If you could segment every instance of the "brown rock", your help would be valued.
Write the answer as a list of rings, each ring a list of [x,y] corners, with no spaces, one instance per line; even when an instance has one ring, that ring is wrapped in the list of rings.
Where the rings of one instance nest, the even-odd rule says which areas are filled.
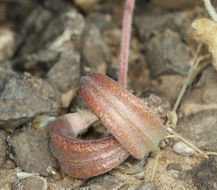
[[[215,158],[209,158],[211,159],[201,161],[199,165],[198,165],[191,171],[192,175],[193,181],[196,187],[201,190],[216,190],[217,188],[217,157],[213,157]]]
[[[107,64],[109,61],[109,53],[107,47],[105,43],[102,39],[100,32],[98,28],[91,24],[86,24],[82,38],[81,47],[82,54],[84,61],[82,62],[82,66],[85,73],[86,74],[92,72],[97,72],[105,74],[106,72]]]
[[[81,38],[85,24],[85,21],[81,14],[80,14],[74,9],[69,7],[64,11],[57,16],[52,15],[51,12],[46,9],[41,7],[37,7],[31,14],[26,21],[23,34],[25,41],[23,45],[15,62],[15,67],[27,71],[31,72],[36,69],[38,75],[39,70],[40,71],[39,75],[46,75],[46,73],[55,63],[64,62],[64,60],[71,63],[75,59],[71,57],[76,53],[74,52],[80,51],[80,46]],[[30,29],[34,28],[34,30]],[[81,71],[77,71],[78,73]],[[72,58],[72,60],[69,59]]]
[[[0,69],[0,75],[4,76],[0,82],[0,126],[7,128],[14,128],[22,124],[31,120],[38,114],[43,113],[52,114],[56,114],[59,106],[59,95],[57,91],[47,82],[41,79],[36,78],[29,75],[20,75],[7,71],[3,69]]]
[[[75,95],[79,84],[80,78],[80,54],[70,50],[62,53],[61,54],[59,61],[50,69],[47,75],[48,81],[59,90],[62,94],[61,101],[62,99],[62,107],[68,107],[70,102]]]
[[[24,179],[20,180],[17,182],[13,184],[12,190],[31,190],[29,189],[34,190],[47,190],[47,183],[45,178],[40,177],[36,176],[38,177],[28,177]]]
[[[159,33],[149,41],[148,40],[145,46],[147,62],[151,72],[150,72],[152,77],[155,77],[164,73],[173,73],[186,74],[188,70],[191,59],[190,54],[190,50],[188,46],[184,43],[183,42],[179,34],[168,29],[165,32],[161,33]]]
[[[88,183],[84,185],[86,186],[84,187],[79,188],[79,190],[83,190],[88,189],[93,190],[97,189],[98,190],[109,189],[113,189],[119,187],[119,186],[122,182],[121,178],[114,176],[115,175],[103,174],[105,175],[101,175],[91,179],[87,182]]]
[[[182,169],[182,167],[180,163],[171,163],[167,165],[167,170],[174,170],[181,171]]]
[[[211,151],[217,151],[217,132],[216,128],[217,124],[217,110],[206,110],[193,114],[187,117],[180,119],[180,120],[176,128],[176,130],[179,134],[183,136],[199,148]]]
[[[217,95],[217,91],[216,87],[217,83],[217,74],[216,70],[212,67],[207,68],[202,74],[202,76],[194,88],[190,91],[188,91],[184,98],[180,107],[180,112],[181,110],[182,114],[186,116],[205,110],[217,109],[217,98],[216,100]]]
[[[142,11],[137,15],[135,15],[135,25],[139,35],[140,39],[145,40],[149,39],[158,32],[163,32],[167,29],[169,29],[180,34],[184,40],[185,39],[190,45],[189,40],[192,42],[191,32],[193,31],[191,27],[191,24],[195,18],[196,17],[204,16],[202,10],[196,7],[196,8],[184,10],[185,11],[165,12],[162,13],[162,11],[156,13],[155,14],[153,10],[150,14],[145,13]]]
[[[136,189],[137,190],[157,190],[157,187],[154,181],[150,182],[149,182]]]
[[[169,101],[171,105],[173,105],[180,92],[181,89],[184,83],[184,76],[175,74],[177,75],[163,75],[158,77],[157,80],[153,80],[152,83],[153,87],[162,95],[166,97]]]
[[[90,8],[99,2],[101,0],[75,0],[74,3],[79,7],[85,10]]]
[[[39,6],[35,8],[27,18],[22,28],[22,32],[21,34],[23,41],[22,39],[21,43],[24,43],[20,51],[20,54],[26,54],[31,53],[39,49],[41,49],[43,44],[41,44],[41,34],[43,34],[43,32],[46,26],[48,25],[52,18],[52,13],[48,10],[40,6]]]
[[[113,15],[107,12],[104,13],[100,12],[92,13],[91,11],[91,14],[87,21],[87,22],[95,25],[96,26],[101,30],[99,31],[104,31],[109,28],[113,26],[114,24],[114,20]]]
[[[202,1],[198,0],[180,0],[176,2],[172,0],[153,0],[153,4],[158,6],[162,8],[163,7],[169,9],[181,9],[190,8],[194,7],[198,5],[202,5]]]
[[[19,133],[9,138],[8,141],[12,148],[14,153],[14,158],[17,164],[23,171],[28,172],[35,172],[39,173],[44,176],[48,176],[47,168],[48,166],[52,166],[56,168],[58,167],[57,163],[55,159],[52,155],[50,151],[48,126],[35,130],[31,128],[25,128]]]

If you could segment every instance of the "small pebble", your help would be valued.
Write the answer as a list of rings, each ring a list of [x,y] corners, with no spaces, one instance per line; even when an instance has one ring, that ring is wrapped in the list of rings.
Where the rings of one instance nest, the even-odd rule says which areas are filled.
[[[17,173],[16,174],[17,178],[20,179],[24,179],[28,177],[32,177],[39,176],[39,173],[33,173],[35,172],[31,173],[23,172],[19,172]]]
[[[173,150],[177,153],[182,155],[189,156],[195,154],[195,151],[186,144],[182,142],[178,142],[173,146]]]
[[[53,179],[59,180],[63,178],[61,174],[57,171],[57,169],[51,166],[48,166],[47,169],[48,174],[50,174],[51,175]]]
[[[167,170],[174,170],[181,171],[182,169],[182,167],[180,163],[171,163],[167,165]]]
[[[137,190],[157,190],[157,187],[154,181],[150,182],[149,182],[143,185],[136,189]]]

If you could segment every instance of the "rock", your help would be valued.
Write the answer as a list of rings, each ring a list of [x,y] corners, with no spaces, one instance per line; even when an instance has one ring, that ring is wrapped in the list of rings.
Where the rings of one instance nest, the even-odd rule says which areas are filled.
[[[156,32],[157,31],[163,27],[168,23],[172,21],[174,18],[175,17],[171,14],[167,13],[168,14],[160,15],[136,15],[135,20],[135,25],[138,31],[139,36],[141,40],[149,39],[152,33]]]
[[[31,1],[19,0],[15,2],[1,1],[0,2],[0,11],[1,13],[0,18],[1,24],[1,28],[8,28],[6,29],[13,28],[15,31],[20,25],[26,18],[30,13],[35,6],[37,1]]]
[[[47,169],[49,166],[57,168],[58,167],[57,162],[50,152],[49,139],[49,135],[48,126],[42,128],[38,128],[37,130],[30,128],[23,128],[21,132],[13,136],[9,137],[8,142],[10,146],[11,146],[14,153],[14,158],[17,164],[23,171],[31,173],[31,172],[35,172],[39,173],[44,176],[49,176]]]
[[[191,179],[192,175],[191,176],[191,171],[189,170],[181,170],[183,171],[179,171],[177,176],[178,176],[179,179],[186,181]]]
[[[131,159],[133,158],[129,157],[126,162],[127,164],[128,162],[128,167],[126,168],[124,172],[129,175],[132,175],[143,172],[144,168],[144,166],[147,162],[147,161],[149,154],[150,153],[146,154],[142,160]]]
[[[1,130],[0,133],[0,168],[2,164],[6,155],[6,136],[4,132],[4,131]]]
[[[137,190],[157,190],[157,187],[154,181],[150,182],[149,182],[136,189]]]
[[[17,46],[17,37],[16,33],[10,30],[2,29],[0,31],[0,61],[4,61],[3,60],[11,58],[14,54],[16,50]]]
[[[189,40],[192,42],[191,32],[192,32],[191,24],[195,17],[199,17],[203,15],[202,10],[198,8],[193,8],[195,9],[190,9],[182,11],[169,12],[163,13],[160,11],[157,13],[153,13],[153,11],[149,14],[142,12],[136,15],[135,16],[135,25],[141,40],[148,40],[154,35],[158,32],[163,32],[167,29],[173,30],[181,35],[183,39],[185,39],[190,45]]]
[[[123,185],[119,188],[117,189],[122,190],[126,190],[135,189],[135,187],[134,187],[130,184],[125,184]]]
[[[172,0],[153,0],[152,3],[156,6],[158,6],[162,8],[173,9],[183,9],[195,7],[195,6],[202,5],[202,2],[199,0],[180,0],[176,2],[175,2]]]
[[[47,75],[48,81],[56,87],[62,94],[61,103],[62,101],[62,107],[68,107],[70,103],[70,102],[75,95],[80,81],[80,55],[81,54],[70,51],[66,51],[62,53],[61,52],[61,56],[59,60],[49,71]]]
[[[126,175],[126,170],[123,168],[130,167],[131,167],[131,164],[128,159],[127,164],[126,163],[119,167],[113,170],[108,173],[92,178],[88,180],[84,183],[82,185],[79,189],[80,190],[97,190],[112,189],[110,190],[116,189],[125,190],[129,190],[136,189],[141,183],[143,179],[144,181],[144,176],[143,172],[137,173],[133,173]]]
[[[156,36],[146,43],[145,46],[146,56],[148,65],[151,71],[151,77],[155,77],[164,73],[171,73],[186,74],[188,70],[191,59],[190,54],[190,50],[188,46],[184,43],[178,33],[172,31],[168,29],[165,32],[156,34]]]
[[[29,34],[22,35],[28,39],[24,44],[19,54],[19,58],[16,62],[17,67],[22,66],[24,71],[31,71],[37,67],[37,71],[41,68],[42,72],[46,73],[54,64],[59,62],[65,59],[69,59],[68,55],[72,52],[80,50],[80,42],[84,27],[85,23],[84,18],[76,10],[72,9],[67,10],[57,17],[51,20],[51,13],[45,9],[38,7],[33,12],[29,17],[24,26],[24,29],[28,31],[31,27],[36,28]],[[37,15],[42,15],[44,14],[44,21],[41,17],[37,18]],[[34,19],[38,21],[35,23]],[[38,35],[39,31],[41,35]]]
[[[19,54],[22,55],[28,54],[37,51],[35,50],[43,49],[43,45],[42,40],[41,40],[44,33],[45,28],[47,27],[52,18],[52,12],[46,9],[41,6],[37,6],[31,13],[27,18],[22,27],[21,37],[22,39],[20,46]]]
[[[36,176],[38,177],[28,177],[24,179],[20,180],[13,184],[12,189],[13,190],[31,190],[29,189],[34,190],[47,190],[47,183],[45,178],[40,177]]]
[[[216,190],[217,188],[217,157],[213,157],[215,158],[210,158],[206,160],[201,161],[199,165],[198,165],[194,168],[193,168],[191,172],[192,174],[193,181],[196,187],[201,190]]]
[[[112,64],[108,65],[108,66],[106,75],[116,81],[118,81],[118,69],[119,71],[118,66],[116,66]]]
[[[109,61],[109,54],[108,49],[105,43],[102,39],[99,29],[93,25],[87,23],[85,26],[84,32],[82,36],[81,48],[82,54],[84,61],[82,62],[82,66],[85,74],[92,72],[97,72],[105,74],[106,72],[107,64]]]
[[[217,139],[216,141],[217,133],[216,127],[217,123],[217,110],[206,110],[193,114],[187,117],[183,118],[180,119],[178,124],[176,128],[176,131],[185,138],[187,139],[199,148],[208,150],[209,151],[217,151]]]
[[[4,70],[2,69],[9,71],[13,73],[13,66],[11,60],[6,60],[1,62],[0,63],[0,70]],[[0,76],[2,79],[5,77],[1,76]],[[4,75],[3,73],[2,75]]]
[[[205,110],[217,109],[217,98],[216,100],[217,95],[217,91],[216,87],[217,83],[217,74],[216,70],[212,67],[209,67],[205,70],[204,70],[201,77],[197,83],[193,88],[191,91],[188,91],[182,101],[182,103],[180,107],[180,110],[184,116],[186,116]]]
[[[42,37],[42,41],[44,44],[45,42],[48,49],[57,51],[62,52],[71,50],[79,50],[82,36],[84,29],[85,25],[85,21],[82,15],[77,12],[76,10],[72,8],[62,13],[61,15],[54,19],[49,24],[46,28],[46,29]]]
[[[175,74],[173,75],[162,75],[157,78],[157,80],[153,80],[152,83],[154,89],[162,95],[166,97],[169,101],[171,105],[173,105],[177,98],[184,83],[184,81],[185,77],[181,75]]]
[[[98,28],[101,30],[99,31],[103,31],[113,26],[114,24],[114,18],[112,17],[112,13],[110,14],[111,13],[106,13],[98,12],[94,14],[89,17],[87,21],[88,22],[94,25]]]
[[[81,58],[79,53],[80,49],[81,38],[85,24],[84,18],[74,9],[71,8],[64,12],[58,17],[56,17],[50,22],[48,18],[45,22],[39,23],[39,26],[36,25],[36,31],[33,31],[32,37],[27,38],[29,39],[22,49],[21,54],[25,54],[16,62],[16,68],[22,66],[23,70],[32,72],[37,71],[37,75],[42,76],[46,75],[49,82],[60,91],[61,95],[62,107],[68,107],[72,98],[75,96],[79,82],[80,76],[80,66]],[[41,12],[46,15],[50,13],[41,8],[37,8],[32,14],[29,18],[35,19],[35,16]],[[34,42],[37,39],[38,42],[36,46],[29,48],[29,44]],[[42,30],[40,29],[43,28],[43,34],[39,37],[37,36],[37,32]],[[30,19],[27,23],[31,21],[34,22]],[[26,28],[28,28],[28,24],[27,24]],[[21,65],[20,62],[24,62]]]
[[[23,71],[28,72],[34,74],[34,76],[40,76],[38,77],[44,76],[46,71],[48,70],[59,60],[60,56],[60,52],[54,50],[42,49],[37,52],[25,55],[13,61],[13,67],[16,70],[23,72]]]
[[[89,185],[86,187],[81,187],[77,189],[79,190],[103,190],[103,188],[99,185],[95,184],[93,185]]]
[[[68,71],[65,77],[68,77],[71,72],[75,72],[74,75],[67,79],[67,82],[74,80],[72,84],[64,83],[64,88],[62,81],[58,82],[56,78],[55,86],[57,85],[61,92],[68,93],[69,89],[66,90],[65,86],[72,88],[76,88],[78,83],[78,79],[80,76],[80,59],[78,53],[74,52],[81,52],[81,65],[82,71],[86,74],[89,72],[97,72],[106,73],[107,64],[109,61],[109,55],[107,47],[101,36],[99,29],[95,26],[85,21],[81,14],[79,14],[76,10],[71,8],[62,13],[51,21],[52,14],[47,10],[39,7],[35,9],[26,22],[24,26],[25,30],[23,35],[27,41],[25,41],[19,53],[20,58],[16,60],[15,68],[22,66],[24,70],[31,71],[35,68],[41,68],[42,72],[40,75],[46,74],[47,70],[54,65],[55,65],[49,73],[49,78],[51,77],[53,82],[52,73],[64,68]],[[43,18],[39,16],[39,20],[36,15],[44,15]],[[32,31],[29,35],[27,32],[28,30]],[[64,66],[60,66],[64,61]],[[38,21],[35,24],[34,19]],[[49,52],[48,56],[45,54]],[[38,35],[39,32],[42,35]],[[42,58],[44,54],[45,58]],[[74,67],[71,66],[73,63]]]
[[[85,103],[80,95],[76,96],[72,99],[69,110],[73,113],[73,112],[77,112],[79,109],[83,110],[88,109]]]
[[[70,9],[73,7],[72,2],[68,1],[56,0],[45,0],[39,3],[39,4],[46,8],[46,9],[51,11],[52,12],[56,15],[58,15],[64,12],[68,12],[66,11]]]
[[[131,55],[132,53],[135,57],[134,59],[132,55],[131,58],[133,61],[130,60],[129,62],[129,66],[128,71],[129,69],[127,80],[128,81],[127,84],[128,89],[132,89],[135,93],[139,94],[143,92],[150,84],[150,79],[149,72],[147,68],[147,65],[146,60],[144,55],[138,53],[136,53],[141,51],[141,48],[138,48],[139,44],[137,42],[137,45],[132,43],[133,45],[133,46],[131,49]],[[136,48],[132,48],[137,46],[137,50]],[[119,72],[115,72],[118,74],[119,74]],[[143,58],[141,57],[139,56],[143,56]],[[119,70],[120,69],[116,70],[119,71]],[[139,58],[136,58],[137,57]]]
[[[97,189],[96,190],[113,189],[117,188],[122,183],[120,178],[117,177],[113,175],[105,174],[103,175],[101,175],[93,178],[88,181],[84,186],[84,187],[79,188],[79,190],[84,190],[88,189],[93,190]]]
[[[65,93],[64,92],[61,96],[61,107],[64,108],[69,108],[71,102],[74,96],[75,97],[76,96],[77,88],[73,88],[71,89]]]
[[[91,24],[85,24],[84,18],[76,10],[71,8],[64,12],[59,16],[50,21],[50,12],[45,9],[38,7],[31,15],[25,24],[26,30],[32,25],[36,28],[28,37],[26,42],[20,52],[20,58],[16,61],[15,68],[22,68],[22,70],[29,71],[35,74],[34,70],[36,70],[38,76],[46,76],[49,82],[60,91],[62,107],[66,108],[69,106],[70,102],[75,95],[79,84],[80,74],[80,68],[86,73],[90,71],[100,72],[105,74],[108,60],[108,49],[101,36],[98,28]],[[43,20],[39,18],[38,25],[36,25],[33,21],[38,14],[44,14],[46,19],[43,23]],[[43,29],[42,35],[36,35]],[[81,50],[82,57],[78,54]],[[29,46],[36,43],[37,39],[37,45]]]
[[[30,177],[35,177],[39,176],[39,173],[34,173],[36,172],[31,173],[23,172],[17,172],[16,175],[16,177],[20,180]]]
[[[173,170],[182,171],[182,165],[179,163],[171,163],[167,165],[167,170]]]
[[[196,154],[196,151],[189,146],[183,142],[176,142],[173,147],[173,150],[178,154],[180,154],[184,156],[190,156]]]
[[[85,10],[90,8],[99,2],[101,0],[75,0],[74,3],[80,8]]]
[[[6,128],[13,128],[17,127],[22,124],[31,120],[38,114],[46,113],[49,114],[56,114],[59,107],[59,96],[56,90],[47,82],[41,79],[36,78],[29,75],[20,75],[7,71],[3,69],[0,69],[0,74],[1,78],[0,83],[0,126]]]

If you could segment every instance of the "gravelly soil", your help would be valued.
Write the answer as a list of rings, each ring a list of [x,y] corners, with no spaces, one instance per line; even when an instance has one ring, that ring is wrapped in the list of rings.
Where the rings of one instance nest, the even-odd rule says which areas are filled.
[[[137,160],[130,157],[123,163],[108,173],[87,180],[74,179],[64,174],[61,170],[56,160],[51,154],[49,145],[50,141],[48,126],[41,128],[32,127],[32,121],[40,115],[57,116],[80,109],[85,107],[77,92],[81,76],[91,72],[99,72],[107,75],[117,80],[121,32],[121,25],[124,1],[95,0],[91,1],[70,1],[54,0],[36,1],[15,0],[0,2],[0,55],[0,173],[0,188],[5,190],[14,189],[55,189],[60,190],[78,189],[82,190],[91,189],[97,190],[106,189],[120,190],[143,189],[175,190],[184,189],[208,189],[213,190],[217,189],[216,168],[217,158],[206,159],[199,155],[186,156],[177,154],[173,151],[173,146],[177,140],[167,138],[161,149],[155,179],[150,183],[157,153],[150,154],[142,170],[137,173],[129,174],[130,169],[135,167]],[[171,108],[182,86],[198,43],[193,40],[191,34],[192,30],[191,23],[196,18],[208,16],[199,1],[190,1],[184,0],[174,3],[169,0],[161,1],[149,1],[137,0],[135,8],[129,61],[128,88],[136,95],[165,122],[167,113]],[[217,71],[209,64],[210,60],[206,60],[203,64],[199,65],[198,71],[185,95],[178,112],[179,121],[177,127],[177,131],[200,148],[209,151],[217,151],[216,128],[216,93]],[[94,138],[105,132],[104,128],[96,124],[93,130],[88,130],[88,137]],[[31,177],[22,178],[18,176],[22,172],[32,173]],[[53,167],[53,175],[46,169]],[[207,55],[207,50],[204,46],[202,53]]]

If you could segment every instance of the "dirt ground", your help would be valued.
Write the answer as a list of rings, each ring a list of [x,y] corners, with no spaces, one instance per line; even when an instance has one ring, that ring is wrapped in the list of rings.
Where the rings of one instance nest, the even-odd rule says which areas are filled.
[[[42,1],[32,0],[2,0],[0,4],[0,167],[0,190],[22,190],[26,189],[41,190],[49,189],[62,190],[78,189],[83,190],[94,189],[129,190],[134,189],[157,190],[217,190],[217,156],[204,157],[194,151],[177,153],[174,145],[181,140],[167,137],[161,144],[160,153],[155,178],[151,184],[151,180],[156,160],[157,153],[151,153],[144,164],[137,173],[129,173],[131,169],[136,167],[138,160],[131,157],[111,171],[102,175],[88,179],[75,179],[65,174],[60,168],[58,162],[50,151],[50,144],[49,125],[41,126],[48,116],[57,117],[66,113],[75,112],[86,107],[77,91],[79,86],[80,77],[92,72],[103,73],[116,80],[118,75],[122,17],[124,8],[124,0],[111,1],[107,0],[46,0]],[[167,113],[171,111],[181,89],[196,53],[198,42],[193,39],[191,23],[198,18],[209,17],[201,1],[185,0],[175,2],[168,0],[137,0],[135,6],[132,29],[132,36],[130,48],[128,79],[127,88],[138,97],[166,123],[167,119]],[[205,44],[203,45],[197,57],[207,56],[207,58],[200,62],[188,87],[177,111],[178,121],[175,131],[199,148],[204,151],[217,152],[217,99],[217,70],[211,65],[212,59]],[[87,137],[93,139],[109,133],[101,125],[97,124],[86,132]]]

